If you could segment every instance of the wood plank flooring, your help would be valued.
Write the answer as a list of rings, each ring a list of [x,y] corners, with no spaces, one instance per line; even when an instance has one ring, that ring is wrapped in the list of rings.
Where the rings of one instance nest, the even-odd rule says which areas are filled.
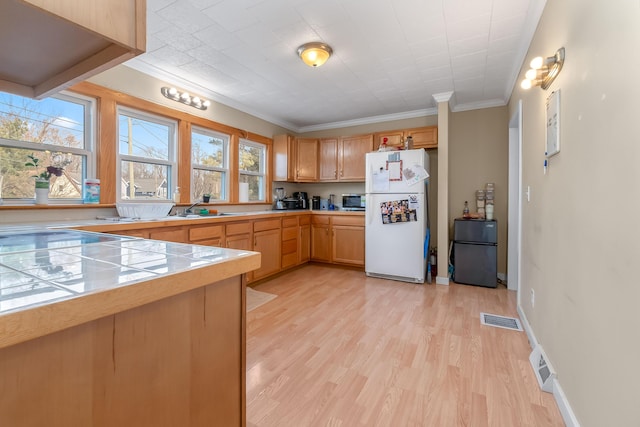
[[[247,423],[248,427],[359,426],[564,426],[552,395],[540,390],[528,360],[531,349],[525,333],[481,325],[480,312],[517,317],[515,295],[503,286],[493,289],[454,284],[445,286],[431,284],[419,285],[366,277],[364,272],[311,264],[256,286],[256,290],[277,294],[277,298],[249,313],[247,319]]]

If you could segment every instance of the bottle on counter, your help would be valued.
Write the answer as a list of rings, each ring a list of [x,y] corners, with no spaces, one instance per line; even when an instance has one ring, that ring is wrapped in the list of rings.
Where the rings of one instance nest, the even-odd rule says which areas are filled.
[[[464,203],[463,214],[463,218],[469,218],[470,216],[468,201],[465,201]]]
[[[173,194],[173,200],[176,204],[180,202],[180,192],[179,187],[176,187]]]

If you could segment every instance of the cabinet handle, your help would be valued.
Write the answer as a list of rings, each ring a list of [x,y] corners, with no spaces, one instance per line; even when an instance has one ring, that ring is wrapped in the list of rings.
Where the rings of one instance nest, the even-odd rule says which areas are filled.
[[[340,176],[343,177],[343,170],[340,171]]]

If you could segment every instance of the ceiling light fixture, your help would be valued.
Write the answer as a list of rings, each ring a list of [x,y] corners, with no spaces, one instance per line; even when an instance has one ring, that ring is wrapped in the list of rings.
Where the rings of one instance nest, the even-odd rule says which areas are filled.
[[[206,110],[210,105],[210,101],[199,97],[190,95],[187,91],[181,92],[174,87],[161,87],[161,93],[167,98],[201,110]]]
[[[327,44],[320,42],[310,42],[302,45],[297,49],[297,53],[304,63],[313,67],[318,67],[324,64],[329,58],[333,52],[332,48]]]
[[[525,74],[525,78],[521,83],[521,87],[524,89],[528,89],[534,86],[539,86],[543,89],[547,89],[559,74],[563,66],[565,55],[565,50],[562,46],[554,55],[545,59],[541,57],[537,57],[532,60],[530,64],[530,68]]]

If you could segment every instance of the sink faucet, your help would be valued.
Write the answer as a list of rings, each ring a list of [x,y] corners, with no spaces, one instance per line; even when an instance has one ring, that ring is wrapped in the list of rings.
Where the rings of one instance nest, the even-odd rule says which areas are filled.
[[[185,214],[192,214],[192,208],[200,204],[201,202],[199,201],[197,201],[191,205],[185,210]]]

